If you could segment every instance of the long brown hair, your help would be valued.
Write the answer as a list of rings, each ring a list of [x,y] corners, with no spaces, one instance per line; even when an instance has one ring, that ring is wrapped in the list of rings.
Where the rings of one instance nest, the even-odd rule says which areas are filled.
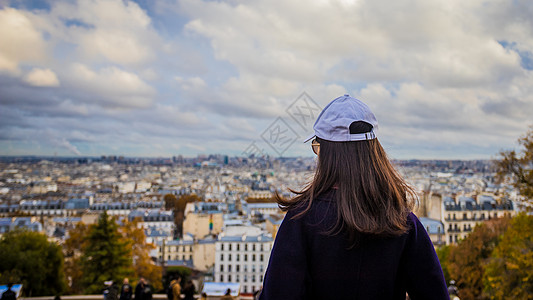
[[[301,211],[293,217],[300,217],[307,213],[316,197],[329,191],[335,187],[336,191],[337,224],[326,233],[334,234],[343,230],[347,230],[353,243],[354,236],[362,233],[386,236],[403,234],[408,230],[407,221],[407,216],[414,206],[416,199],[416,194],[395,169],[389,160],[385,151],[377,139],[351,142],[333,142],[316,138],[320,145],[317,168],[313,180],[301,191],[291,191],[298,195],[288,200],[277,196],[277,201],[283,211],[299,208]]]

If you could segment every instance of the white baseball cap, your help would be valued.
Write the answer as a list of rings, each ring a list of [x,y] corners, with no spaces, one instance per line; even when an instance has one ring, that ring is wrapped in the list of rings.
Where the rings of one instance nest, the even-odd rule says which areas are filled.
[[[322,111],[318,117],[313,127],[314,133],[305,140],[304,143],[316,137],[329,141],[340,142],[370,140],[376,138],[375,131],[378,127],[378,123],[375,116],[367,105],[361,101],[346,94],[331,101]],[[350,124],[358,121],[362,121],[372,125],[372,130],[365,133],[350,134]]]

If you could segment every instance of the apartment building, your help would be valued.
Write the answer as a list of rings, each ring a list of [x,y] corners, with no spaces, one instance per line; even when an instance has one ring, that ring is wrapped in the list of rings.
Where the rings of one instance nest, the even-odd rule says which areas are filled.
[[[454,244],[463,239],[471,232],[476,225],[487,220],[508,216],[513,216],[515,213],[513,202],[506,198],[497,198],[493,195],[484,194],[482,195],[460,196],[455,199],[451,197],[443,197],[442,221],[446,232],[446,244]]]
[[[259,228],[251,226],[239,226],[238,230],[232,229],[219,236],[218,240],[215,244],[215,259],[214,278],[215,282],[239,283],[241,287],[241,293],[253,293],[261,288],[273,244],[273,240],[271,236],[262,232]]]

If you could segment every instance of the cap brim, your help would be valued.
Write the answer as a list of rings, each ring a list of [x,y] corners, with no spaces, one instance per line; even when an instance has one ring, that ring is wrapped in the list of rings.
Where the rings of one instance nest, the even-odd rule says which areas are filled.
[[[306,143],[316,137],[316,134],[314,133],[311,135],[302,142],[305,143]]]

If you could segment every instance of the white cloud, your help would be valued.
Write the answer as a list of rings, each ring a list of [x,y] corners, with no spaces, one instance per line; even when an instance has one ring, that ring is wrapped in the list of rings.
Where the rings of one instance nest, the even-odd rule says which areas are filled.
[[[95,71],[83,64],[73,64],[70,69],[70,76],[68,80],[71,86],[87,93],[84,99],[90,103],[96,103],[104,106],[122,108],[144,108],[149,106],[153,103],[156,92],[153,88],[140,79],[135,73],[128,72],[116,67],[108,67]]]
[[[22,11],[7,7],[0,11],[0,46],[0,71],[7,71],[13,74],[20,73],[19,64],[22,62],[33,62],[42,60],[45,55],[45,43],[40,33],[35,27],[27,16]]]
[[[59,80],[56,75],[52,70],[48,69],[44,69],[34,68],[24,77],[24,80],[31,85],[41,87],[58,87],[60,84]]]
[[[156,56],[157,47],[161,47],[161,40],[157,33],[152,27],[150,17],[134,1],[108,0],[89,0],[72,2],[62,1],[52,2],[50,11],[38,11],[30,16],[42,31],[50,35],[50,41],[56,44],[65,43],[77,45],[75,50],[80,58],[87,62],[91,61],[98,62],[107,62],[119,64],[126,66],[135,66],[144,65],[152,61]]]

